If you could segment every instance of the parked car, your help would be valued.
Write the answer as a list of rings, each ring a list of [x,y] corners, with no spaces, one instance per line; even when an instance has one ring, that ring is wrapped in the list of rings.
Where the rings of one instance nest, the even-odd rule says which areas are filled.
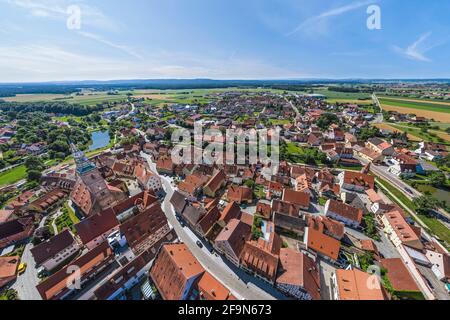
[[[18,274],[20,275],[24,273],[26,271],[27,265],[26,263],[20,263],[19,267],[18,268]]]
[[[196,243],[198,247],[203,248],[203,243],[202,245],[201,241],[198,240]]]

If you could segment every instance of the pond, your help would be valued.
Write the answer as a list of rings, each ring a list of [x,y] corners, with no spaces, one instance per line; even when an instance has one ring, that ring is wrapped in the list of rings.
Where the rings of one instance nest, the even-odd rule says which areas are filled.
[[[100,131],[92,132],[91,137],[92,143],[89,147],[88,151],[91,151],[106,147],[110,143],[110,139],[109,132],[108,130],[104,131]]]

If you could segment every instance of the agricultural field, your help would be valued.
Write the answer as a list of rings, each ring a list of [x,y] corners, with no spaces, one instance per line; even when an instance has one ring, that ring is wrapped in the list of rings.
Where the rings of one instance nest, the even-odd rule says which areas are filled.
[[[392,132],[404,132],[404,130],[397,128],[390,124],[384,123],[377,123],[379,124],[374,124],[374,126],[380,129],[385,130]],[[422,139],[410,133],[408,133],[408,139],[412,141],[416,141],[417,142],[422,141]]]
[[[78,95],[70,94],[72,95],[54,94],[28,94],[18,95],[14,97],[3,98],[3,100],[10,102],[36,102],[59,101],[63,101],[69,103],[76,103],[87,106],[91,105],[95,105],[99,103],[115,102],[126,101],[128,92],[123,91],[116,95],[112,95],[105,92],[86,93],[82,95]]]
[[[10,97],[0,98],[3,100],[9,102],[33,102],[50,101],[57,100],[66,99],[70,98],[70,96],[62,94],[19,94],[21,95],[17,95],[14,97]]]
[[[440,103],[432,102],[417,102],[398,99],[384,98],[379,98],[380,102],[382,106],[383,110],[390,111],[395,111],[406,114],[414,114],[418,116],[424,117],[428,119],[432,119],[439,122],[450,123],[450,105]]]
[[[390,124],[390,126],[402,132],[406,132],[425,141],[437,143],[450,142],[450,135],[444,132],[433,130],[429,130],[426,132],[422,132],[421,129],[410,125],[400,124]]]
[[[327,96],[327,100],[333,100],[338,99],[342,101],[348,102],[349,101],[366,101],[366,103],[369,99],[371,102],[371,94],[367,93],[349,92],[343,92],[331,91],[327,89],[315,89],[313,94],[319,94]]]
[[[378,98],[383,99],[400,101],[417,103],[422,104],[422,103],[433,104],[439,105],[450,106],[450,101],[440,100],[420,99],[405,98],[399,97],[393,97],[381,96]]]
[[[335,98],[333,99],[327,99],[327,102],[332,104],[339,103],[344,103],[362,105],[368,105],[368,106],[373,104],[373,101],[370,99],[359,100],[357,99],[349,99]]]

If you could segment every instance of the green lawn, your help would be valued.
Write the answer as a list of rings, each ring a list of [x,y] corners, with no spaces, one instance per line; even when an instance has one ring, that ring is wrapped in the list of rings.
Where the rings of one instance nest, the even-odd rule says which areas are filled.
[[[385,105],[403,107],[407,108],[411,108],[421,110],[425,110],[439,112],[450,113],[450,106],[448,106],[436,104],[424,102],[417,102],[407,101],[397,100],[385,98],[380,98],[380,103]]]
[[[64,205],[64,206],[67,210],[69,217],[74,224],[76,224],[80,222],[80,220],[76,215],[73,209],[69,206],[67,202]]]
[[[376,178],[376,182],[382,185],[401,201],[401,202],[407,206],[410,210],[415,211],[415,206],[413,202],[408,198],[397,188],[391,185],[391,184],[384,180],[380,178]]]
[[[74,224],[76,224],[80,221],[68,204],[66,203],[62,209],[63,214],[57,218],[56,217],[55,223],[57,227],[58,233],[59,233],[65,228],[70,228],[74,233],[75,231]]]
[[[0,186],[3,186],[12,184],[17,182],[25,178],[26,178],[26,170],[27,172],[25,165],[20,165],[10,170],[0,173]]]
[[[286,124],[291,124],[292,122],[291,120],[285,119],[271,119],[270,121],[271,125],[275,126],[279,125],[277,126],[282,126]]]
[[[428,226],[433,233],[434,234],[447,243],[447,248],[450,248],[450,230],[443,224],[438,220],[435,218],[429,217],[425,215],[418,214],[418,215],[423,222]]]

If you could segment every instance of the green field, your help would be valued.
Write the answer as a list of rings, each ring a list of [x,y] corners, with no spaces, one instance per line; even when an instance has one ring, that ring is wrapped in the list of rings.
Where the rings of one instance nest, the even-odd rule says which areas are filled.
[[[25,165],[20,165],[10,170],[0,173],[0,186],[3,186],[12,184],[17,182],[25,178],[26,178],[26,169]]]
[[[435,103],[419,102],[406,101],[390,99],[386,98],[380,98],[380,103],[383,105],[394,106],[414,109],[432,111],[437,112],[450,113],[450,106],[440,105]]]
[[[342,100],[349,100],[354,102],[356,100],[370,100],[371,98],[371,94],[367,93],[361,93],[355,92],[357,93],[349,92],[343,92],[333,91],[326,89],[315,89],[313,94],[319,94],[324,95],[330,100],[334,100],[339,99],[342,103]]]
[[[128,91],[123,91],[116,95],[108,95],[107,92],[98,92],[90,94],[77,95],[35,94],[18,95],[14,97],[5,98],[6,101],[25,102],[35,102],[58,101],[63,101],[69,103],[77,103],[83,105],[95,105],[99,103],[110,102],[117,102],[126,101]]]

